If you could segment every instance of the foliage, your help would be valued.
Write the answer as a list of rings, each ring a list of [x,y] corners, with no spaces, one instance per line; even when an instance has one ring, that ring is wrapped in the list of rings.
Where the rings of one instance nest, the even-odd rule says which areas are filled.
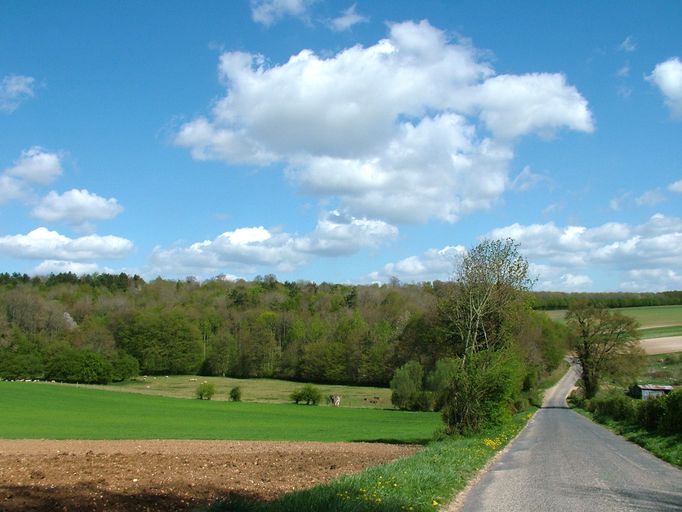
[[[620,390],[610,390],[609,392],[598,395],[590,401],[590,409],[598,420],[610,418],[622,421],[631,422],[637,418],[638,412],[637,402],[627,396]]]
[[[310,384],[307,384],[302,387],[293,391],[290,396],[290,398],[295,404],[299,404],[299,402],[305,402],[306,405],[318,405],[321,399],[321,394],[318,388]]]
[[[231,389],[229,393],[229,397],[231,401],[237,402],[241,402],[242,392],[240,386],[236,386]]]
[[[437,413],[406,413],[399,411],[373,409],[322,407],[298,407],[291,404],[275,404],[177,399],[45,383],[0,382],[0,410],[2,414],[0,425],[0,438],[11,439],[195,439],[338,441],[388,441],[407,443],[424,443],[441,424]]]
[[[390,383],[390,387],[392,391],[391,398],[391,402],[397,407],[401,409],[414,410],[421,410],[425,401],[423,396],[424,392],[422,388],[423,376],[423,368],[421,364],[416,361],[411,361],[397,369]],[[427,400],[426,410],[430,409]]]
[[[567,316],[567,323],[573,334],[573,348],[576,354],[576,359],[581,367],[581,382],[587,399],[594,397],[599,388],[600,380],[607,375],[629,379],[637,375],[643,363],[643,352],[637,343],[639,338],[636,321],[619,313],[582,304],[577,302],[570,309]]]
[[[470,434],[492,426],[501,424],[511,416],[515,402],[519,395],[523,376],[521,365],[516,354],[512,350],[492,351],[486,350],[470,355],[465,364],[461,364],[449,387],[446,392],[442,414],[448,433]]]
[[[113,366],[105,357],[98,353],[87,350],[81,350],[68,348],[64,348],[55,353],[50,359],[45,370],[45,378],[49,380],[55,380],[60,382],[94,384],[106,384],[112,381],[113,375]]]
[[[410,457],[403,458],[391,463],[369,468],[357,474],[344,476],[329,483],[317,486],[307,490],[292,492],[273,502],[258,502],[245,497],[233,496],[210,507],[210,512],[315,512],[319,511],[340,512],[383,512],[406,511],[424,512],[436,510],[450,501],[484,466],[501,449],[520,431],[532,414],[525,412],[516,416],[511,422],[470,437],[456,437],[434,442]]]
[[[196,398],[202,400],[211,400],[215,393],[215,384],[207,382],[202,382],[197,385],[196,392]]]

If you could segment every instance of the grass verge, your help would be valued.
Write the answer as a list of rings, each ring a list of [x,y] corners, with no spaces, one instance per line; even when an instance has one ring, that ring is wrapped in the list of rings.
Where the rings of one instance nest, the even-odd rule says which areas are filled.
[[[580,407],[577,407],[569,401],[571,408],[592,421],[600,424],[629,441],[635,443],[648,451],[657,457],[682,469],[682,435],[664,435],[649,431],[641,427],[624,422],[611,419],[606,419],[603,421],[598,421],[593,413]]]
[[[433,511],[449,501],[464,488],[474,475],[523,428],[535,409],[517,415],[506,425],[489,430],[476,436],[451,438],[434,442],[413,456],[387,464],[370,468],[358,474],[342,477],[328,484],[288,494],[276,501],[264,503],[242,496],[231,496],[209,508],[210,512],[314,512],[318,511],[345,512]]]

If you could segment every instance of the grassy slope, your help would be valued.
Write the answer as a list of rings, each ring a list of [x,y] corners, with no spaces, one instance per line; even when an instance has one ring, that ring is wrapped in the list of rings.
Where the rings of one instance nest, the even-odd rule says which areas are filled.
[[[644,328],[639,330],[642,339],[651,339],[665,337],[678,336],[682,336],[682,325],[678,326],[663,327],[653,328]]]
[[[436,413],[417,413],[387,410],[357,409],[307,406],[288,404],[261,404],[186,400],[110,392],[76,387],[38,383],[0,382],[0,409],[3,418],[0,422],[0,438],[98,439],[190,439],[367,441],[390,440],[398,442],[426,442],[440,426],[440,416]]]
[[[212,400],[227,400],[230,389],[239,385],[242,391],[242,401],[247,402],[274,403],[285,403],[290,401],[289,396],[294,389],[301,387],[303,383],[274,379],[240,379],[220,377],[206,377],[187,375],[166,376],[155,376],[139,377],[134,380],[123,383],[104,386],[93,386],[101,389],[122,391],[179,398],[194,398],[196,388],[199,382],[206,381],[213,383],[216,389],[216,394]],[[363,407],[383,409],[393,407],[390,400],[391,390],[387,388],[315,384],[324,397],[333,394],[342,395],[342,407]]]
[[[425,449],[412,456],[392,463],[371,468],[355,475],[343,477],[332,482],[309,490],[291,493],[272,503],[258,503],[243,497],[233,496],[224,503],[215,505],[211,510],[215,512],[237,511],[270,512],[359,512],[432,511],[446,503],[462,490],[495,453],[500,450],[519,432],[531,415],[527,412],[516,416],[511,423],[472,437],[460,437],[432,443]]]
[[[647,356],[647,364],[646,368],[639,377],[637,381],[641,383],[646,383],[678,386],[682,385],[682,352],[674,354],[664,354]]]
[[[636,319],[640,324],[643,329],[653,326],[682,326],[682,305],[676,305],[674,306],[631,307],[629,308],[616,308],[613,310]],[[563,322],[567,310],[556,310],[554,311],[546,311],[546,314],[552,319]]]

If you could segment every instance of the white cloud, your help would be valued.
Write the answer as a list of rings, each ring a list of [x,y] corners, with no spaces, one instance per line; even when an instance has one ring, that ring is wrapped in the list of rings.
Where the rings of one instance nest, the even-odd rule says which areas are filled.
[[[59,222],[64,221],[72,225],[78,226],[89,220],[103,220],[113,218],[124,210],[115,198],[106,199],[84,189],[72,189],[60,195],[53,191],[49,192],[33,210],[32,215],[47,222]]]
[[[643,194],[635,199],[635,201],[638,206],[645,206],[652,207],[665,201],[665,196],[657,189],[644,192]]]
[[[591,287],[593,283],[591,278],[589,276],[585,275],[566,273],[566,274],[561,275],[560,280],[565,288],[579,289],[583,289]]]
[[[640,270],[631,270],[626,273],[626,281],[621,282],[621,287],[626,290],[635,291],[654,291],[677,290],[682,289],[682,275],[678,270],[666,269],[644,269]]]
[[[617,72],[617,76],[622,77],[628,77],[630,74],[630,66],[629,62],[626,62]]]
[[[361,15],[356,12],[356,4],[353,4],[342,12],[341,16],[335,18],[330,21],[331,28],[336,31],[344,31],[359,23],[364,23],[369,21],[368,17]]]
[[[511,188],[517,191],[524,192],[530,190],[543,183],[551,187],[552,182],[551,179],[544,175],[535,173],[532,172],[529,166],[525,166],[522,170],[513,180],[511,184]]]
[[[618,48],[623,51],[626,52],[630,53],[635,51],[636,49],[636,44],[632,36],[628,35],[620,44]]]
[[[14,235],[0,236],[0,254],[10,257],[25,259],[40,259],[74,261],[85,261],[115,259],[123,258],[129,254],[133,248],[132,242],[124,238],[109,235],[107,236],[91,235],[73,239],[41,226],[25,235]]]
[[[682,180],[680,180],[673,183],[672,183],[668,186],[668,190],[674,192],[682,193]]]
[[[422,222],[435,217],[454,223],[461,215],[492,206],[508,186],[507,167],[513,157],[514,139],[526,134],[550,135],[561,128],[592,132],[592,118],[585,99],[560,74],[494,75],[493,69],[467,41],[450,41],[445,33],[425,22],[390,24],[388,37],[369,47],[357,45],[325,58],[305,49],[280,65],[267,65],[264,56],[229,51],[220,57],[219,72],[227,88],[226,96],[216,103],[211,115],[198,118],[180,127],[175,143],[190,150],[194,158],[258,165],[284,163],[288,177],[308,193],[339,198],[341,206],[357,218],[368,217],[390,222]]]
[[[659,88],[665,99],[665,103],[669,107],[672,117],[677,118],[682,118],[682,63],[677,56],[656,65],[650,76],[646,79],[653,83]]]
[[[439,280],[446,281],[450,279],[458,262],[467,251],[462,245],[448,246],[441,249],[430,249],[419,256],[411,256],[394,263],[387,263],[381,271],[373,272],[368,276],[372,282],[388,282],[393,276],[404,282],[423,282]]]
[[[78,275],[92,274],[98,272],[111,272],[111,269],[101,269],[98,264],[58,260],[46,260],[37,265],[33,270],[32,274],[41,276],[45,275],[71,272]]]
[[[24,197],[26,193],[25,186],[21,181],[6,175],[0,175],[0,204],[13,200],[20,199]]]
[[[335,256],[352,254],[364,248],[372,248],[397,237],[398,229],[381,221],[355,218],[337,211],[332,211],[322,216],[311,234],[299,236],[267,229],[263,226],[240,228],[223,233],[214,239],[168,248],[156,247],[151,258],[152,271],[175,275],[196,274],[207,276],[235,269],[242,273],[255,273],[259,267],[286,272],[291,271],[303,264],[313,255],[326,256]]]
[[[289,16],[306,19],[308,8],[316,0],[251,0],[251,11],[253,21],[264,25],[269,26],[283,18]]]
[[[50,183],[63,173],[60,156],[58,154],[48,152],[37,146],[34,146],[22,152],[20,159],[14,162],[13,166],[5,170],[6,175],[16,177],[26,181],[36,183],[42,185],[46,185]]]
[[[632,194],[629,192],[624,192],[613,198],[609,202],[609,207],[615,211],[619,211],[622,207],[625,202],[630,200]]]
[[[6,75],[0,82],[0,111],[11,113],[20,106],[22,102],[34,95],[34,91],[35,79],[29,76],[15,75]]]

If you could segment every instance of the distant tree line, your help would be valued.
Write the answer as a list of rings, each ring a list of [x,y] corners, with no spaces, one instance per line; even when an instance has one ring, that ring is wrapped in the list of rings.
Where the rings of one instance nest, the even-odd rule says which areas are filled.
[[[569,309],[572,304],[576,302],[584,303],[597,308],[616,308],[673,305],[682,305],[682,291],[668,291],[655,293],[651,292],[633,293],[620,292],[584,293],[574,293],[537,291],[532,293],[534,309],[547,310]]]

